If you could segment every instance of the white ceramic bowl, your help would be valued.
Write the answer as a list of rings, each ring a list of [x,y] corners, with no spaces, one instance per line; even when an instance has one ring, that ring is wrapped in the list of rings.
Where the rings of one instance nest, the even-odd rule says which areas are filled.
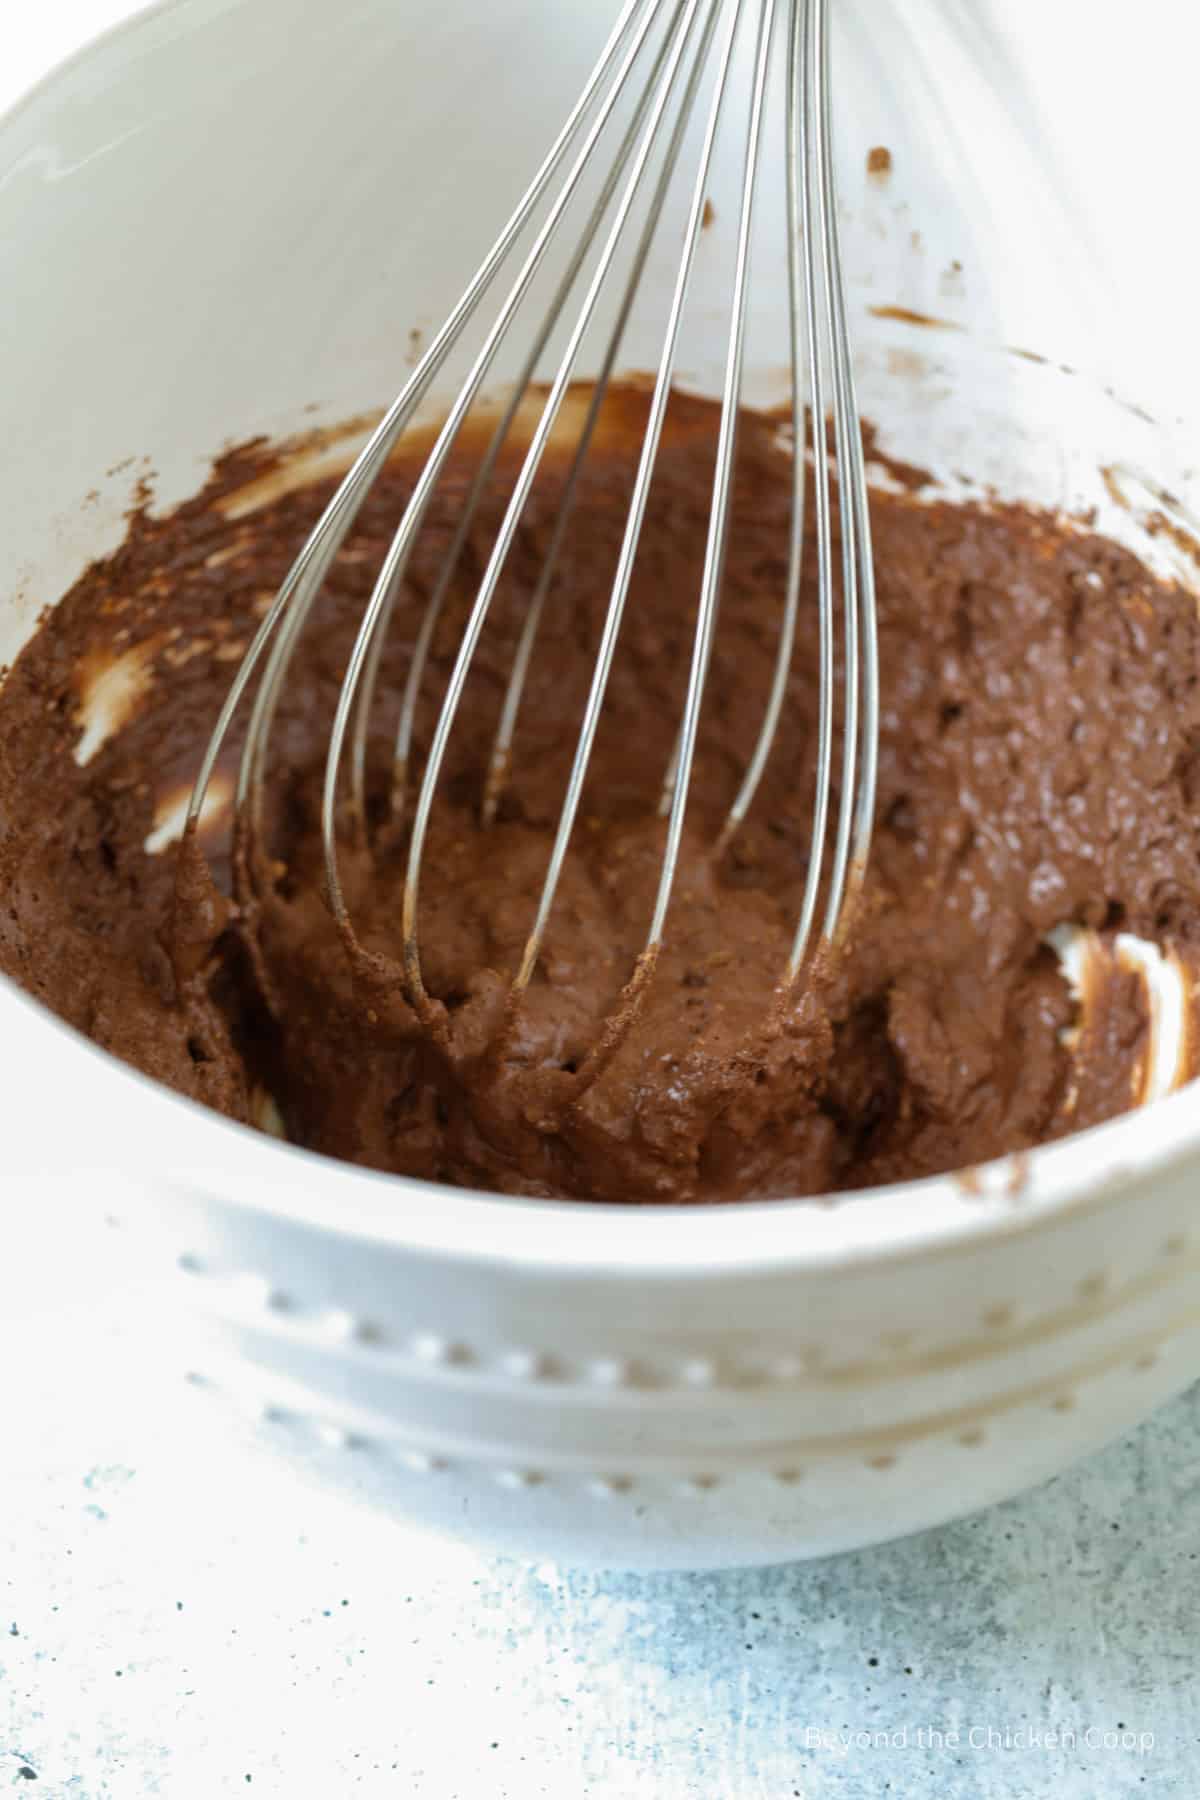
[[[225,1123],[122,1069],[1,982],[5,1196],[27,1205],[53,1192],[110,1210],[177,1299],[193,1379],[252,1411],[273,1450],[404,1515],[543,1555],[624,1565],[716,1565],[820,1554],[925,1526],[1018,1491],[1123,1429],[1200,1371],[1200,1119],[1193,1090],[1024,1159],[850,1199],[681,1211],[514,1202],[394,1180],[327,1162]],[[388,398],[402,377],[408,332],[439,320],[564,113],[612,13],[602,0],[480,9],[462,0],[353,0],[331,9],[271,0],[190,0],[146,14],[68,63],[0,125],[0,383],[7,425],[0,446],[0,664],[88,560],[118,542],[135,458],[146,458],[164,504],[195,490],[223,441],[351,416]],[[1121,295],[1103,288],[1105,240],[1046,145],[1039,186],[1028,183],[1031,98],[999,54],[1001,13],[978,9],[966,36],[951,5],[923,20],[920,55],[879,10],[844,8],[838,60],[850,297],[864,407],[896,454],[1054,504],[1098,504],[1106,525],[1155,553],[1137,513],[1152,475],[1187,510],[1197,394],[1177,383],[1169,430],[1128,407],[1156,379],[1143,340],[1123,336]],[[721,165],[699,271],[701,313],[713,326],[686,369],[694,387],[714,386],[737,169]],[[779,397],[782,246],[767,222],[751,394]],[[864,151],[881,141],[896,157],[889,185],[867,179]],[[871,306],[925,312],[955,327],[918,329]],[[633,341],[627,361],[646,367],[654,347]],[[774,167],[763,216],[780,217]]]

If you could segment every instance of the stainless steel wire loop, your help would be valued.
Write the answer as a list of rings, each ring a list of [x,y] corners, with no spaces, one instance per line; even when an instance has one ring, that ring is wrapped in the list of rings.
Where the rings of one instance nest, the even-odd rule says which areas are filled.
[[[239,825],[253,835],[261,826],[269,739],[290,663],[324,580],[373,483],[523,237],[530,242],[449,407],[389,545],[356,635],[333,718],[322,789],[321,828],[327,895],[338,922],[352,935],[340,871],[340,833],[366,840],[366,749],[384,645],[416,539],[463,426],[510,332],[529,332],[518,374],[468,487],[418,629],[400,704],[391,777],[392,819],[406,808],[416,713],[438,624],[475,517],[556,332],[569,326],[467,618],[412,805],[400,924],[405,989],[419,1009],[426,1001],[420,957],[421,879],[435,794],[474,655],[532,489],[595,318],[623,282],[513,659],[480,798],[482,827],[491,826],[512,765],[520,705],[585,460],[694,121],[700,131],[655,378],[607,608],[541,891],[511,991],[517,1001],[536,969],[570,847],[628,596],[675,371],[719,133],[731,124],[738,45],[750,45],[737,228],[710,512],[686,691],[659,807],[666,822],[663,857],[641,965],[651,966],[668,924],[726,562],[761,168],[772,145],[771,71],[782,60],[793,476],[787,560],[773,673],[754,747],[714,848],[720,855],[748,815],[780,730],[797,640],[805,534],[806,463],[811,456],[820,688],[811,844],[790,954],[779,978],[785,990],[844,927],[867,863],[874,810],[879,689],[869,506],[843,289],[832,149],[829,0],[627,0],[574,108],[476,274],[330,501],[258,628],[224,702],[192,791],[187,824],[195,830],[218,758],[241,702],[251,702],[234,797]],[[551,249],[566,238],[577,201],[584,212],[550,299],[526,325],[526,303]],[[840,543],[840,612],[834,563],[835,490]]]

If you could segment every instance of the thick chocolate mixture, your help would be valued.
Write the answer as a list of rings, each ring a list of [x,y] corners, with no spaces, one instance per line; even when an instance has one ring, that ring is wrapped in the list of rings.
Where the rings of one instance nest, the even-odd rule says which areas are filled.
[[[225,457],[203,494],[165,519],[138,513],[119,552],[91,568],[35,635],[0,690],[0,967],[112,1053],[238,1119],[263,1120],[270,1095],[293,1141],[382,1169],[523,1193],[614,1200],[707,1200],[832,1191],[969,1165],[1111,1115],[1133,1103],[1146,1052],[1147,1014],[1137,980],[1116,965],[1083,1022],[1045,935],[1064,922],[1168,942],[1188,968],[1200,928],[1200,637],[1195,600],[1110,543],[1025,510],[927,503],[915,494],[872,495],[882,678],[879,799],[871,868],[847,953],[780,1008],[773,997],[795,926],[808,854],[817,701],[815,547],[809,542],[799,640],[779,737],[751,815],[719,862],[711,850],[756,738],[772,671],[784,584],[790,471],[771,422],[747,416],[741,435],[729,557],[675,893],[658,967],[629,1028],[599,1071],[593,1053],[644,944],[665,836],[656,809],[686,686],[709,503],[716,414],[703,402],[674,402],[586,792],[540,963],[520,1011],[506,1024],[504,998],[534,914],[607,603],[645,401],[633,390],[617,396],[589,465],[535,653],[498,823],[479,825],[480,788],[514,647],[554,519],[564,464],[552,460],[536,487],[469,680],[441,782],[419,892],[419,945],[434,1021],[419,1025],[396,984],[406,833],[386,826],[387,774],[405,670],[469,470],[452,470],[418,548],[385,655],[368,761],[375,854],[343,853],[350,916],[377,973],[350,959],[323,901],[316,809],[332,708],[352,637],[421,455],[414,449],[379,484],[337,562],[287,683],[268,764],[270,870],[258,912],[226,925],[172,909],[179,810],[240,653],[330,491],[330,483],[271,494],[272,457],[260,447]],[[411,793],[505,497],[499,480],[464,554],[421,695]],[[241,724],[222,759],[199,844],[228,889],[230,793]]]

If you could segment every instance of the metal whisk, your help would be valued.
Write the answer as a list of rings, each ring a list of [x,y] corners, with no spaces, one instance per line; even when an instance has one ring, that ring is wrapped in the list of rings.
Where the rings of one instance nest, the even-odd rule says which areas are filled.
[[[490,824],[507,775],[524,684],[579,476],[692,116],[708,74],[710,94],[654,389],[613,584],[544,885],[511,992],[518,1000],[536,966],[577,814],[629,587],[672,382],[680,333],[739,31],[753,32],[753,56],[727,350],[709,525],[686,697],[660,804],[667,823],[660,879],[635,984],[650,973],[663,937],[679,853],[725,560],[748,305],[753,215],[766,131],[769,75],[775,41],[786,38],[785,154],[793,444],[791,523],[777,656],[760,732],[718,843],[723,848],[749,810],[777,733],[795,643],[804,533],[806,414],[812,421],[820,667],[817,770],[810,856],[783,987],[793,984],[812,953],[835,940],[867,860],[874,805],[878,703],[875,609],[865,471],[847,335],[831,157],[828,0],[628,0],[581,94],[529,187],[457,304],[329,503],[252,640],[222,708],[191,796],[187,829],[195,831],[220,749],[263,656],[234,795],[237,827],[252,832],[261,823],[266,748],[289,665],[322,583],[372,484],[500,270],[545,201],[549,206],[441,428],[386,554],[354,643],[334,717],[323,786],[322,833],[329,902],[344,932],[351,933],[339,868],[339,802],[348,797],[351,830],[365,834],[365,746],[384,639],[417,533],[464,420],[588,171],[604,168],[601,144],[623,94],[633,108],[548,309],[538,320],[523,367],[463,503],[449,550],[427,605],[407,677],[395,753],[393,810],[403,808],[416,703],[442,605],[472,519],[542,355],[603,229],[604,235],[467,620],[414,802],[401,918],[405,987],[418,1012],[428,1012],[420,961],[419,905],[422,864],[434,794],[477,643],[585,336],[640,201],[646,211],[536,587],[522,626],[489,768],[481,773],[481,817]],[[837,626],[827,396],[832,420],[841,544],[842,621]],[[831,855],[832,772],[840,734],[841,772]],[[840,733],[835,715],[835,644],[843,658]]]

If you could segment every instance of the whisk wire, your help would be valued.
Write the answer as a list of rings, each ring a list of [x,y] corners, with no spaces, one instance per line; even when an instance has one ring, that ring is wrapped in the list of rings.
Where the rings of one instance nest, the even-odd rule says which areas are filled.
[[[645,951],[650,954],[660,944],[676,872],[705,683],[708,670],[726,552],[744,350],[752,230],[771,42],[778,0],[761,0],[758,17],[750,117],[747,127],[731,318],[710,514],[698,612],[662,869]]]
[[[763,721],[746,770],[714,848],[714,861],[720,860],[751,807],[775,741],[792,663],[801,585],[805,515],[805,425],[808,382],[802,358],[803,284],[798,194],[799,174],[799,131],[796,90],[801,12],[794,4],[789,9],[786,82],[785,177],[786,259],[787,264],[792,470],[786,583],[779,641]]]
[[[578,483],[603,406],[608,386],[661,217],[662,211],[683,143],[717,23],[719,8],[710,6],[682,102],[679,109],[616,318],[593,387],[585,419],[565,481],[550,540],[522,628],[485,780],[482,813],[485,826],[493,822],[501,789],[509,771],[517,716],[544,606],[573,509]]]
[[[812,0],[803,0],[793,8],[788,50],[787,91],[788,128],[787,195],[790,281],[793,293],[803,287],[807,359],[811,388],[814,506],[817,559],[819,690],[817,751],[813,816],[806,878],[800,914],[784,978],[785,989],[795,981],[805,958],[816,916],[823,871],[829,807],[833,750],[834,696],[834,622],[830,480],[824,432],[825,393],[814,254],[813,197],[810,184],[812,121],[811,101],[805,76]],[[796,496],[804,487],[803,431],[794,449],[792,543],[798,574],[803,528]],[[793,356],[796,352],[797,310],[794,305],[792,321]],[[793,390],[793,418],[795,427],[797,396]],[[810,252],[802,258],[801,245]]]
[[[665,69],[615,217],[514,488],[456,657],[426,764],[414,816],[402,906],[403,965],[414,997],[423,999],[416,926],[422,858],[436,784],[473,656],[518,524],[568,386],[590,321],[602,294],[649,161],[693,27],[700,12],[701,0],[687,0]]]
[[[719,49],[649,408],[595,659],[537,907],[509,993],[515,1007],[539,961],[579,811],[629,593],[661,442],[736,49],[745,25],[753,44],[711,504],[684,699],[659,802],[666,835],[645,946],[626,994],[640,994],[660,952],[678,871],[729,542],[755,222],[773,46],[785,26],[785,186],[792,463],[786,570],[771,679],[753,747],[712,851],[719,858],[747,816],[776,745],[799,633],[805,536],[807,416],[811,426],[819,699],[811,834],[799,914],[781,984],[785,993],[809,960],[822,899],[819,945],[832,944],[852,913],[869,851],[875,796],[879,697],[878,652],[866,473],[848,334],[833,170],[828,0],[627,0],[577,102],[491,249],[319,519],[255,633],[219,715],[189,802],[187,829],[194,832],[231,722],[264,658],[237,769],[235,824],[261,832],[266,755],[288,668],[324,581],[375,480],[543,199],[549,206],[460,385],[404,506],[356,632],[334,712],[321,789],[320,829],[327,898],[340,928],[353,938],[338,861],[343,819],[359,845],[367,845],[367,747],[385,647],[414,547],[463,426],[586,177],[623,94],[633,86],[632,108],[457,513],[425,604],[402,693],[390,774],[389,807],[395,825],[405,804],[417,709],[437,630],[475,522],[551,340],[600,240],[600,247],[511,489],[458,645],[414,800],[399,918],[405,991],[421,1016],[429,1017],[418,933],[420,887],[434,800],[477,647],[586,340],[657,161],[651,191],[516,645],[481,790],[482,825],[492,825],[511,767],[515,733],[535,646],[586,461],[715,44]],[[580,1085],[612,1049],[622,1028],[611,1020],[579,1072]],[[837,821],[829,846],[838,719],[837,639],[842,651]],[[834,549],[834,469],[841,557],[840,633]]]
[[[263,654],[294,601],[303,620],[374,479],[412,417],[555,174],[610,71],[645,0],[626,1],[579,96],[528,188],[473,278],[410,377],[369,438],[298,555],[252,639],[228,691],[205,750],[190,796],[185,831],[195,832],[220,752]],[[281,680],[281,632],[256,696],[240,761],[235,795],[235,817],[244,818],[252,778],[258,777],[253,823],[259,824],[262,759]]]
[[[744,0],[737,0],[731,11],[721,51],[683,239],[683,248],[670,305],[659,364],[610,596],[554,843],[535,917],[512,988],[515,996],[524,991],[536,966],[576,818],[602,708],[632,575],[667,406],[678,347],[679,335],[702,225],[711,168]]]
[[[829,33],[825,30],[823,48],[824,75],[822,95],[821,129],[824,141],[825,224],[826,266],[832,271],[834,360],[841,396],[843,435],[839,453],[841,471],[840,502],[843,517],[848,517],[855,538],[861,678],[861,708],[859,742],[860,771],[852,831],[848,898],[852,902],[866,872],[874,817],[878,767],[879,669],[875,582],[866,470],[841,272],[840,230],[833,184],[832,129],[830,113]],[[824,9],[828,0],[809,0]]]
[[[403,807],[417,703],[436,627],[480,502],[489,485],[499,457],[550,338],[583,265],[630,156],[673,41],[668,34],[659,47],[655,61],[590,214],[529,351],[462,504],[448,550],[442,560],[431,596],[426,604],[405,683],[394,748],[389,804],[393,821],[398,823]],[[352,782],[355,810],[361,816],[365,809],[365,759],[368,724],[372,710],[382,654],[403,573],[401,568],[393,578],[372,643],[361,688],[352,747]]]
[[[809,133],[807,144],[820,246],[819,263],[821,308],[830,360],[835,453],[844,482],[848,446],[844,391],[839,364],[834,294],[835,283],[829,217],[832,201],[828,110],[828,48],[825,0],[807,0],[805,27],[805,54]],[[850,856],[859,727],[859,613],[857,601],[857,544],[852,510],[845,505],[845,485],[839,492],[839,521],[842,550],[843,719],[842,763],[837,825],[822,937],[831,942],[840,917]],[[814,452],[819,460],[827,460],[827,445],[821,441]]]
[[[372,636],[378,628],[392,582],[405,563],[454,442],[496,354],[549,247],[662,6],[662,0],[651,0],[608,92],[544,221],[496,320],[477,355],[428,457],[386,554],[353,646],[334,716],[322,793],[321,824],[327,894],[335,916],[344,927],[349,924],[338,866],[336,820],[338,787],[342,752]],[[418,970],[409,969],[415,976],[414,995],[422,994]]]

